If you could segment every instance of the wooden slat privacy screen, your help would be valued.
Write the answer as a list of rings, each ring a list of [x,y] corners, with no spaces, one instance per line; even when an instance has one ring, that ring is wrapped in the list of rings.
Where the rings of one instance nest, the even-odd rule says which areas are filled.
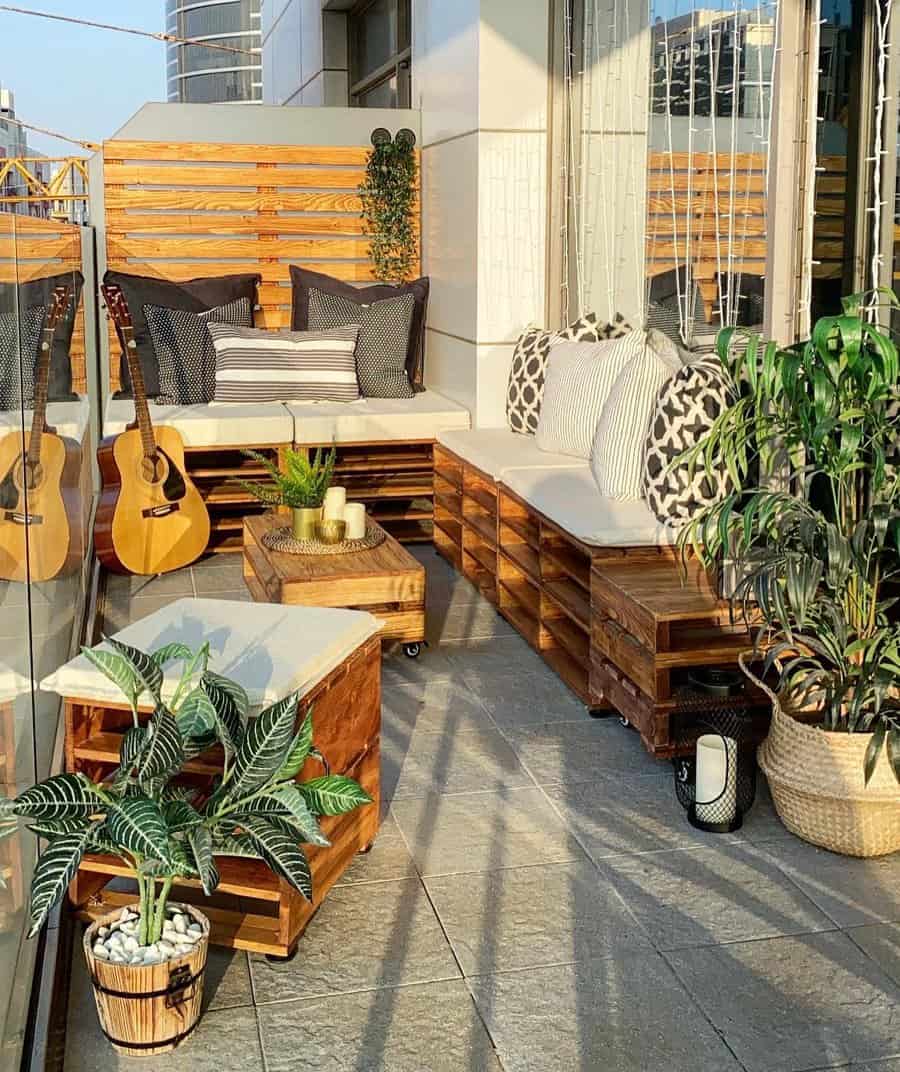
[[[81,229],[73,224],[17,214],[0,213],[0,283],[22,283],[54,275],[81,270]],[[72,341],[71,356],[74,392],[86,393],[84,317],[83,297],[77,311]]]
[[[360,217],[361,205],[357,190],[364,176],[368,148],[111,141],[104,144],[104,186],[107,266],[113,269],[174,280],[256,271],[262,276],[256,324],[273,329],[289,327],[291,296],[288,267],[292,262],[354,283],[374,280]],[[115,378],[118,361],[110,362]]]

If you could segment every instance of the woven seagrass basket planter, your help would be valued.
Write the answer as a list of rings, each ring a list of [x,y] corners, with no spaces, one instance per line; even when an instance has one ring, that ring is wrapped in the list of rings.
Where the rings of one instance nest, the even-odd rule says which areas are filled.
[[[776,811],[786,828],[805,840],[838,853],[861,857],[875,857],[900,850],[900,785],[893,774],[884,748],[868,786],[863,779],[864,756],[872,734],[829,732],[794,719],[773,696],[773,710],[770,732],[758,751],[759,764],[768,779]]]

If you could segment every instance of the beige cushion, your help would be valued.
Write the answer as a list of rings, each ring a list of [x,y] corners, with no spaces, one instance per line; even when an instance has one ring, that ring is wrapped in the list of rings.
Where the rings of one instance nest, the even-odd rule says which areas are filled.
[[[46,418],[47,424],[55,430],[56,434],[71,439],[80,444],[84,441],[88,429],[90,413],[89,403],[86,397],[80,397],[76,400],[48,403]],[[17,410],[0,412],[0,434],[10,431],[21,432],[23,426],[21,413]],[[33,411],[27,410],[24,415],[24,429],[30,432],[33,415]]]
[[[473,466],[497,480],[512,468],[534,467],[552,469],[584,466],[583,460],[569,455],[546,452],[539,449],[533,436],[516,433],[506,428],[443,431],[437,435],[438,442]]]
[[[584,463],[577,468],[551,470],[543,469],[511,469],[504,477],[503,483],[533,507],[567,532],[585,543],[597,546],[629,547],[634,546],[662,546],[675,543],[677,532],[660,523],[642,500],[632,501],[619,501],[601,497],[588,464]]]
[[[202,447],[286,444],[291,442],[293,434],[293,419],[282,403],[258,403],[254,404],[232,403],[161,406],[150,403],[150,415],[153,423],[175,427],[181,435],[186,447]],[[129,399],[110,399],[106,408],[103,432],[105,436],[117,434],[134,420],[134,402]]]
[[[195,649],[208,640],[211,648],[210,669],[239,682],[245,689],[255,710],[295,692],[305,693],[380,629],[380,622],[367,612],[221,600],[181,598],[115,634],[116,638],[148,652],[170,642],[182,642]],[[41,689],[69,697],[122,702],[122,693],[81,654],[42,681]],[[170,698],[181,672],[181,664],[175,662],[167,671],[162,691],[164,698]]]
[[[376,441],[433,440],[440,431],[450,429],[469,429],[471,416],[466,408],[433,391],[426,390],[410,398],[363,398],[356,402],[342,403],[328,402],[294,403],[286,404],[294,423],[294,442],[300,445]]]

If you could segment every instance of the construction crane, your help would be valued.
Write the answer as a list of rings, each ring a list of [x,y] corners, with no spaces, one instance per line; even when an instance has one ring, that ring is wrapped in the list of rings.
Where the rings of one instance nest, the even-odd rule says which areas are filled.
[[[78,223],[86,222],[88,191],[87,157],[74,156],[63,157],[20,156],[6,158],[0,157],[0,212],[19,212]]]

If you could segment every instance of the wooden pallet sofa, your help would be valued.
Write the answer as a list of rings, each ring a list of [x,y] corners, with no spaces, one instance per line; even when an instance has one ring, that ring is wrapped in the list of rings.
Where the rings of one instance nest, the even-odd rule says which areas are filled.
[[[363,398],[356,402],[269,403],[248,405],[237,403],[167,406],[149,403],[152,423],[176,427],[185,442],[188,471],[207,503],[212,523],[209,551],[216,552],[240,551],[243,517],[261,508],[238,480],[265,477],[264,469],[242,452],[250,447],[276,460],[286,448],[337,447],[336,481],[347,486],[349,498],[366,502],[372,515],[402,542],[431,541],[433,506],[433,449],[436,435],[440,430],[467,429],[471,421],[466,408],[428,389],[409,399]],[[111,398],[105,409],[103,435],[119,434],[135,417],[132,400]]]
[[[731,624],[727,605],[718,599],[705,574],[692,563],[686,578],[680,571],[674,531],[661,524],[643,502],[603,499],[587,463],[580,458],[538,451],[533,438],[503,428],[440,432],[435,450],[434,543],[436,550],[475,584],[588,707],[615,710],[639,731],[647,749],[660,758],[690,753],[710,698],[690,686],[689,674],[695,667],[735,667],[737,654],[749,646],[746,631]],[[723,702],[746,705],[757,700],[749,695]]]

